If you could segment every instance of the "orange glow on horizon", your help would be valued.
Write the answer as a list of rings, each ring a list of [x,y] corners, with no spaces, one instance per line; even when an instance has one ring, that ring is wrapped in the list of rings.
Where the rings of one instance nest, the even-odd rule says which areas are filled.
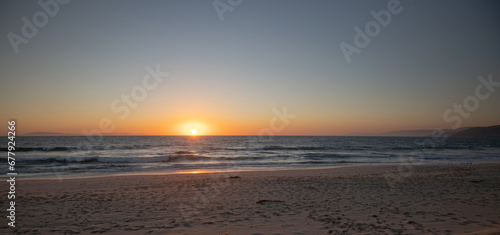
[[[190,135],[194,136],[203,135],[209,135],[213,134],[211,129],[209,125],[204,122],[198,121],[189,121],[181,124],[175,129],[177,129],[175,134],[180,135]]]

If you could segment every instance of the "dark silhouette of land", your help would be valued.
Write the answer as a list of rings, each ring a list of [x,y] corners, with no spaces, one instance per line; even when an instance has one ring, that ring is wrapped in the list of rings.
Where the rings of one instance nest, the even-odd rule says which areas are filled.
[[[455,129],[441,129],[447,137],[460,138],[500,138],[500,125],[494,125],[496,126],[480,127],[466,127]],[[430,137],[435,129],[426,129],[422,130],[401,130],[382,133],[354,133],[349,136],[377,136],[400,137]]]
[[[482,127],[477,127],[469,128],[465,130],[458,132],[452,135],[451,136],[451,137],[458,138],[500,138],[500,125],[494,125],[496,126]]]

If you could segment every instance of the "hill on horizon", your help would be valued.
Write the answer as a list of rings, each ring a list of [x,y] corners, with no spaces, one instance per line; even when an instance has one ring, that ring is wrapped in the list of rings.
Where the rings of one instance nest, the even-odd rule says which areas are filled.
[[[455,129],[442,129],[445,135],[449,137],[459,138],[464,137],[475,137],[479,138],[486,137],[495,138],[500,137],[500,125],[494,125],[496,126],[478,127],[466,127]],[[399,137],[429,137],[435,129],[425,129],[421,130],[401,130],[382,133],[354,133],[350,136],[376,136]]]
[[[494,125],[496,126],[481,127],[477,127],[469,128],[463,131],[458,132],[450,136],[450,137],[457,138],[467,138],[465,137],[471,138],[475,137],[476,138],[500,138],[500,125]]]

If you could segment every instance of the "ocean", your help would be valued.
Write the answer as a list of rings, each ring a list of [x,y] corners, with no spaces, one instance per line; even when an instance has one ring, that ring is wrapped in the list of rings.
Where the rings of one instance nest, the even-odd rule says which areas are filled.
[[[481,161],[500,161],[500,139],[490,138],[449,138],[441,143],[434,143],[431,138],[417,137],[334,137],[312,136],[280,136],[268,137],[246,136],[106,136],[101,139],[94,137],[93,143],[85,136],[65,137],[25,137],[16,137],[15,157],[16,161],[15,170],[19,177],[38,178],[58,178],[71,176],[82,177],[104,174],[134,174],[194,172],[299,169],[354,165],[393,164],[409,163],[414,164],[468,164]],[[4,175],[8,172],[8,163],[4,159],[5,167],[0,168],[0,173]],[[7,152],[7,140],[2,151]],[[6,154],[1,158],[6,159]]]

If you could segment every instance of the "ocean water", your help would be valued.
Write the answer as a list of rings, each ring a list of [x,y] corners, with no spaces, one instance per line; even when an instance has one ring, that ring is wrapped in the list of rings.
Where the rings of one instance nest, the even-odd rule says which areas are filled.
[[[297,169],[329,167],[333,166],[410,163],[417,164],[467,164],[480,161],[500,161],[500,139],[488,138],[449,138],[441,143],[435,143],[430,138],[412,137],[340,137],[282,136],[268,137],[246,136],[197,136],[193,137],[171,136],[108,136],[91,141],[86,137],[16,137],[16,171],[20,175],[35,177],[58,177],[69,174],[82,176],[103,173],[168,173],[198,171],[223,171]],[[9,169],[5,159],[5,167],[0,167],[0,173],[5,175]],[[7,152],[7,140],[2,151]],[[6,154],[1,158],[6,159]]]

